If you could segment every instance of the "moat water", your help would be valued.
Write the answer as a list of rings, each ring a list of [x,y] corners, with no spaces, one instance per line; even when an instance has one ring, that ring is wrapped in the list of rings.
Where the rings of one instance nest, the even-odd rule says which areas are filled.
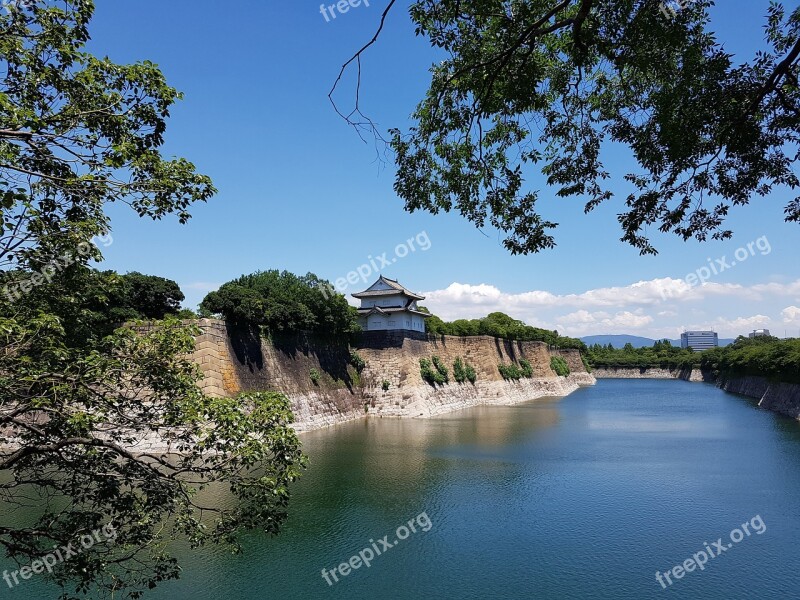
[[[247,535],[244,555],[234,556],[220,549],[177,552],[184,569],[181,581],[166,583],[144,597],[160,600],[343,599],[513,599],[800,598],[800,423],[757,408],[752,400],[728,394],[706,384],[653,380],[600,380],[597,385],[557,400],[541,400],[511,407],[478,407],[430,419],[368,419],[302,435],[311,465],[294,492],[290,518],[279,538]],[[32,580],[0,597],[46,599],[57,594]],[[660,584],[655,572],[670,573]]]

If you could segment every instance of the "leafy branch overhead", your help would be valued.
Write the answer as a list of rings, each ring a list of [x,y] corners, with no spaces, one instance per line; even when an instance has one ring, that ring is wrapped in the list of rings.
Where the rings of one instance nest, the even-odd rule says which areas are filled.
[[[92,0],[67,0],[58,3],[30,2],[0,16],[0,49],[4,70],[0,86],[0,204],[2,208],[2,230],[0,234],[0,266],[19,265],[39,266],[52,257],[107,231],[109,222],[102,209],[107,202],[120,202],[130,205],[139,215],[159,219],[173,212],[182,223],[190,218],[188,209],[193,202],[208,200],[215,191],[208,176],[196,173],[193,165],[183,158],[166,159],[160,154],[170,108],[182,95],[168,84],[157,66],[147,61],[123,66],[83,51],[89,37],[87,26],[95,8]]]
[[[253,528],[276,534],[285,518],[290,486],[305,465],[288,398],[275,392],[242,394],[237,398],[213,398],[201,392],[199,367],[190,358],[199,331],[176,320],[184,296],[174,281],[133,272],[123,276],[89,269],[88,262],[102,255],[89,241],[108,232],[107,204],[128,203],[138,215],[159,219],[171,213],[186,223],[192,203],[208,199],[215,192],[210,180],[185,159],[165,159],[161,153],[170,107],[181,97],[152,62],[120,65],[84,52],[94,5],[90,0],[30,0],[0,13],[0,293],[0,508],[7,517],[0,527],[0,552],[20,567],[36,564],[55,547],[73,544],[87,534],[107,525],[115,529],[114,543],[99,543],[39,575],[59,586],[50,597],[140,598],[144,591],[181,574],[168,542],[181,535],[193,545],[227,543],[238,549],[238,534]],[[167,319],[144,328],[119,327],[120,321],[134,318]],[[231,502],[214,502],[222,494]]]
[[[769,195],[776,187],[795,190],[799,183],[794,171],[800,127],[800,6],[787,13],[781,3],[770,3],[764,27],[765,46],[753,58],[738,65],[710,29],[709,0],[692,1],[674,15],[661,10],[661,0],[549,0],[499,1],[418,0],[409,10],[417,32],[446,58],[432,67],[430,87],[413,115],[413,124],[407,132],[392,128],[390,144],[396,154],[397,171],[395,189],[409,211],[457,211],[480,228],[488,223],[505,233],[504,244],[511,253],[533,253],[555,246],[553,231],[557,225],[538,212],[537,202],[544,198],[579,198],[588,212],[612,198],[611,180],[623,178],[628,194],[619,218],[623,240],[645,253],[656,253],[648,233],[655,229],[689,239],[728,239],[732,234],[725,222],[732,208]],[[605,162],[612,156],[630,155],[636,167],[626,173],[612,172]],[[800,221],[800,198],[795,197],[784,207],[785,221]],[[528,181],[539,171],[544,190],[533,189]],[[356,53],[360,87],[360,57],[369,44]]]

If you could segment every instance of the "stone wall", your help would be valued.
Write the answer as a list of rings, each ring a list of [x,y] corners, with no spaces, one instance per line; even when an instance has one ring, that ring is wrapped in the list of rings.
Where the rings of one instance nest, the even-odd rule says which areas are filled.
[[[719,383],[720,387],[726,391],[758,399],[758,405],[763,408],[800,420],[800,385],[796,384],[770,382],[764,377],[723,378]]]
[[[726,392],[734,393],[757,399],[760,407],[800,420],[800,385],[776,382],[772,382],[762,377],[754,377],[722,378],[718,381],[712,373],[705,373],[697,369],[672,370],[648,368],[638,369],[614,368],[597,368],[591,372],[597,379],[606,378],[630,378],[683,379],[687,381],[715,383]]]
[[[362,335],[362,340],[355,344],[355,348],[368,364],[363,374],[369,384],[379,384],[385,379],[389,381],[392,387],[415,387],[425,384],[420,375],[419,359],[437,355],[448,367],[452,373],[453,362],[459,357],[476,370],[478,381],[503,381],[498,369],[498,363],[509,363],[524,358],[530,361],[534,371],[534,377],[555,378],[555,374],[550,368],[550,355],[547,345],[541,342],[515,342],[487,336],[462,337],[448,336],[406,336],[393,332],[369,332]],[[569,352],[563,355],[573,362]],[[582,363],[579,371],[585,372]]]
[[[543,342],[519,342],[484,336],[467,337],[415,335],[407,336],[398,333],[366,332],[354,347],[367,363],[363,375],[368,412],[372,415],[425,417],[480,404],[512,404],[547,396],[565,396],[581,386],[594,384],[594,378],[587,373],[577,350],[551,352]],[[420,373],[419,358],[430,358],[437,355],[450,371],[450,384],[433,387],[423,380]],[[498,364],[515,362],[526,358],[534,369],[534,378],[515,381],[504,381],[498,369]],[[475,369],[477,377],[476,384],[457,383],[453,380],[452,365],[458,357]],[[572,373],[568,378],[558,377],[550,368],[550,356],[555,353],[562,355],[569,365]],[[389,382],[389,389],[383,392],[382,381]]]
[[[510,404],[547,396],[565,396],[581,386],[594,384],[594,377],[586,372],[578,351],[550,351],[546,344],[538,342],[515,342],[486,336],[474,337],[431,336],[416,332],[365,332],[353,346],[367,364],[360,376],[348,363],[351,348],[336,342],[313,339],[303,335],[266,341],[246,332],[235,330],[216,320],[202,319],[195,357],[205,375],[202,386],[207,393],[230,396],[243,391],[277,391],[287,394],[291,400],[299,432],[366,416],[429,416],[480,404]],[[429,358],[435,354],[449,367],[451,384],[434,387],[421,380],[419,358]],[[535,378],[516,381],[503,381],[497,367],[498,363],[509,363],[523,358],[530,360]],[[475,385],[454,383],[451,364],[459,357],[476,370],[477,380]],[[550,368],[550,355],[556,353],[564,357],[572,372],[568,378],[557,377]],[[312,381],[309,374],[314,368],[322,375],[318,384]],[[387,392],[382,389],[383,381],[390,383]]]
[[[239,390],[233,371],[233,365],[225,358],[228,353],[228,335],[226,326],[223,322],[209,319],[203,319],[199,322],[201,333],[196,340],[196,348],[194,358],[199,365],[204,376],[202,387],[207,394],[214,396],[227,396],[235,394]]]
[[[607,378],[644,379],[648,378],[655,379],[681,379],[694,382],[715,382],[713,375],[707,373],[703,373],[700,369],[675,369],[653,368],[628,368],[600,367],[592,370],[592,374],[596,379]]]

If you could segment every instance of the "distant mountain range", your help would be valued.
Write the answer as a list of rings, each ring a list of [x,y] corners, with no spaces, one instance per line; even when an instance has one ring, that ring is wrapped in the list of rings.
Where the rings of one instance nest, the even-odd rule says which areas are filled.
[[[580,338],[585,344],[590,345],[596,344],[605,345],[610,344],[615,348],[622,348],[629,342],[634,348],[645,347],[652,347],[656,340],[644,337],[631,335],[619,334],[621,335],[599,335],[587,336]],[[733,343],[734,339],[726,338],[720,338],[719,341],[720,346],[725,346]],[[680,346],[680,340],[669,340],[675,346]]]

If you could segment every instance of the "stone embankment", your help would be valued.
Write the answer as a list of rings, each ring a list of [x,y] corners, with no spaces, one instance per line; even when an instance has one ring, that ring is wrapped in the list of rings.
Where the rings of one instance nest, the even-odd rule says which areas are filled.
[[[772,382],[762,377],[749,376],[737,378],[723,378],[719,383],[720,387],[726,391],[757,399],[760,407],[800,420],[800,385],[788,383]]]
[[[654,368],[628,368],[606,367],[599,367],[592,370],[592,374],[598,379],[605,378],[648,379],[680,379],[695,382],[713,382],[714,378],[704,373],[699,369],[676,369]]]
[[[482,404],[513,404],[539,398],[564,396],[583,386],[593,385],[596,379],[586,371],[577,350],[549,350],[546,344],[538,342],[516,342],[485,336],[467,338],[395,332],[365,332],[353,348],[299,336],[291,339],[266,341],[230,328],[220,321],[203,318],[195,356],[204,374],[202,386],[207,393],[228,396],[244,391],[279,391],[291,399],[297,431],[306,431],[367,416],[427,417]],[[421,379],[419,358],[430,358],[437,355],[450,370],[450,384],[433,387]],[[515,362],[526,358],[533,367],[534,377],[515,381],[505,381],[498,371],[497,364]],[[457,357],[476,369],[476,384],[453,382],[452,365]],[[552,355],[561,355],[572,371],[568,377],[559,377],[549,368]],[[350,364],[350,350],[355,350],[367,363],[360,375]],[[321,374],[317,383],[311,380],[312,369]]]

